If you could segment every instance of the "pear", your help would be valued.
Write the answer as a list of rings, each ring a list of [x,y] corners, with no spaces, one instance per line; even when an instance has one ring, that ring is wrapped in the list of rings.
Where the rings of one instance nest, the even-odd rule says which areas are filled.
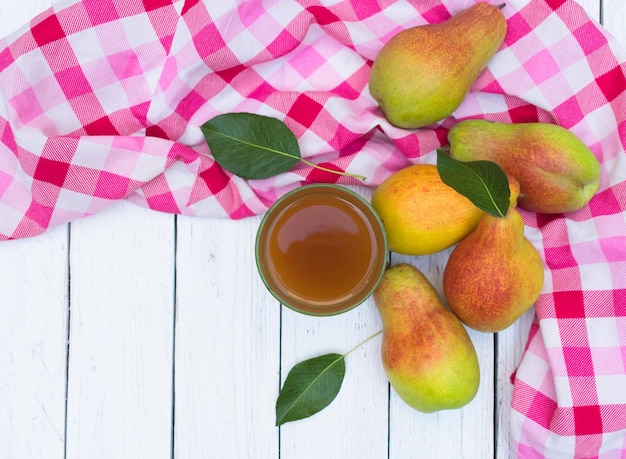
[[[415,164],[399,170],[391,175],[376,188],[372,196],[372,205],[383,222],[390,251],[406,255],[426,255],[435,253],[451,247],[468,234],[476,227],[483,213],[467,198],[443,182],[434,164]]]
[[[394,35],[381,49],[374,60],[369,78],[369,90],[390,123],[401,128],[420,128],[437,122],[452,114],[461,103],[480,74],[503,42],[507,28],[506,20],[500,8],[482,1],[462,11],[443,22],[416,26],[404,30]]]
[[[489,160],[499,164],[506,173],[515,177],[520,183],[519,206],[532,212],[551,214],[571,212],[578,210],[585,206],[596,193],[600,185],[601,173],[600,163],[593,153],[582,140],[569,130],[554,124],[537,122],[509,124],[479,120],[464,120],[453,126],[448,133],[449,148],[451,156],[462,161]]]
[[[524,235],[524,221],[515,207],[515,201],[519,188],[511,187],[511,204],[505,216],[500,217],[485,213],[475,230],[454,247],[444,269],[443,280],[444,296],[450,308],[465,325],[482,332],[498,332],[506,329],[535,304],[542,290],[544,281],[544,270],[543,261],[538,251]]]
[[[391,385],[404,402],[416,410],[427,413],[448,409],[461,408],[473,399],[479,386],[480,373],[477,355],[471,339],[462,323],[443,303],[440,296],[427,278],[416,268],[410,264],[402,263],[389,268],[385,273],[373,296],[383,324],[383,330],[381,354],[383,366]]]

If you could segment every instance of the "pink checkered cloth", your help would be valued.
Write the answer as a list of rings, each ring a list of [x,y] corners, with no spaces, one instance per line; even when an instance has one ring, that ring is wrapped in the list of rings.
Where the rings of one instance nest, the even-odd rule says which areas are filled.
[[[250,2],[182,0],[63,0],[0,43],[0,240],[36,236],[52,226],[97,213],[123,199],[158,211],[208,217],[241,218],[261,213],[281,194],[306,182],[358,183],[302,165],[273,179],[248,181],[229,175],[214,162],[198,126],[224,112],[252,112],[283,119],[298,137],[304,157],[328,167],[365,175],[369,186],[376,186],[391,173],[411,163],[432,160],[436,147],[446,143],[447,129],[459,119],[482,118],[507,122],[543,121],[557,123],[572,130],[586,142],[602,162],[602,183],[597,195],[584,210],[560,217],[524,213],[528,236],[541,251],[546,265],[546,285],[536,305],[536,317],[524,356],[514,378],[511,432],[519,457],[626,457],[626,101],[625,54],[616,41],[570,0],[508,0],[503,10],[510,25],[506,40],[461,107],[449,118],[433,128],[410,132],[389,126],[369,95],[367,87],[370,64],[383,44],[402,28],[443,20],[478,0],[423,0],[415,2],[344,0],[325,6],[314,1],[271,0]]]

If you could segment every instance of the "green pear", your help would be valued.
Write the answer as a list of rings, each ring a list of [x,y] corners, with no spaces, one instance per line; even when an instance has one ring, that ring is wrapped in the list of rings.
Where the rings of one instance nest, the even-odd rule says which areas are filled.
[[[472,342],[463,324],[443,303],[439,295],[427,278],[414,266],[404,263],[393,266],[386,271],[374,294],[374,299],[383,324],[383,332],[381,354],[383,366],[390,383],[399,396],[410,406],[419,411],[428,413],[446,409],[457,409],[473,400],[479,386],[480,374],[477,355]]]
[[[396,34],[383,46],[374,60],[369,79],[369,90],[390,123],[401,128],[420,128],[437,122],[452,114],[461,103],[480,74],[503,42],[507,28],[506,20],[499,7],[482,1],[460,12],[444,22],[411,27]]]
[[[490,160],[501,166],[504,171],[518,180],[520,185],[519,206],[533,212],[550,214],[570,212],[578,210],[585,206],[597,192],[600,183],[601,171],[598,159],[582,140],[569,130],[554,124],[537,122],[529,123],[501,123],[482,120],[464,120],[453,126],[448,133],[448,139],[451,156],[461,161]]]
[[[523,219],[516,209],[513,196],[513,202],[504,218],[485,213],[475,230],[454,247],[444,269],[443,282],[444,296],[450,308],[465,325],[482,332],[498,332],[507,328],[534,305],[540,294],[544,281],[544,270],[543,261],[538,251],[525,236]],[[517,192],[512,189],[512,195]]]

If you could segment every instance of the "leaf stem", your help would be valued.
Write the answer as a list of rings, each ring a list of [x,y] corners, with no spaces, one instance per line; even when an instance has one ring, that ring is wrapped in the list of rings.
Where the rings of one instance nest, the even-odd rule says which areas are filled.
[[[381,329],[362,341],[351,349],[345,353],[343,355],[344,358],[349,354],[365,344],[374,338],[381,334],[382,334],[383,330]]]
[[[302,162],[312,167],[326,172],[333,173],[339,175],[357,178],[365,182],[366,177],[362,175],[349,173],[335,170],[324,167],[313,163],[303,158],[299,158],[301,162]]]

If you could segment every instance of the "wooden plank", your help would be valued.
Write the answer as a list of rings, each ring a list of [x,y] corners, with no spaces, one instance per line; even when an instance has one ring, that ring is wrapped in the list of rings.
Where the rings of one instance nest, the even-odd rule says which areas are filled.
[[[493,334],[477,332],[468,328],[469,334],[478,355],[481,375],[479,390],[474,399],[463,408],[455,410],[446,410],[429,414],[420,413],[410,408],[393,392],[391,398],[390,421],[390,458],[421,457],[425,451],[435,451],[438,458],[445,459],[494,457],[494,339]],[[411,257],[392,254],[392,264],[404,262],[412,264],[422,271],[443,299],[442,276],[451,248],[429,256]]]
[[[0,38],[5,36],[21,27],[26,27],[27,23],[38,14],[48,8],[56,2],[56,0],[26,0],[18,2],[4,1],[0,2]]]
[[[528,339],[528,332],[536,311],[532,308],[510,327],[503,331],[498,333],[497,339],[496,386],[497,401],[496,410],[496,442],[497,458],[515,458],[516,454],[512,447],[510,431],[511,413],[511,404],[513,387],[511,377],[521,361],[523,351]]]
[[[600,20],[601,4],[600,0],[574,0],[584,8],[588,16],[598,21]]]
[[[279,384],[280,308],[266,290],[257,274],[254,256],[254,241],[260,218],[256,217],[238,221],[182,218],[178,220],[177,270],[176,358],[175,371],[175,456],[182,458],[221,457],[225,458],[278,457],[278,432],[274,424],[274,408]]]
[[[626,51],[626,3],[622,0],[602,0],[602,15],[604,27],[620,42],[622,56]]]
[[[65,433],[66,353],[67,345],[67,252],[67,227],[63,225],[35,238],[0,243],[0,290],[2,297],[0,304],[0,388],[0,458],[41,458],[52,459],[63,458]]]
[[[70,255],[71,301],[68,381],[67,458],[169,458],[171,454],[172,388],[174,293],[174,217],[140,208],[125,202],[95,216],[77,221],[71,225]]]
[[[373,457],[386,457],[388,432],[388,385],[379,358],[380,340],[379,336],[346,355],[346,373],[340,392],[330,405],[320,412],[308,418],[281,425],[281,458],[285,459]],[[291,368],[298,362],[332,352],[343,354],[379,330],[381,326],[373,301],[370,299],[355,309],[337,316],[318,318],[306,316],[284,308],[282,323],[282,355],[281,374],[283,382]]]
[[[346,373],[340,392],[330,405],[322,411],[308,418],[282,425],[280,449],[282,459],[348,458],[387,458],[388,422],[388,384],[380,360],[380,335],[346,356]],[[289,370],[298,362],[330,352],[345,353],[367,338],[381,329],[380,319],[371,298],[353,310],[337,316],[317,318],[297,313],[285,308],[282,317],[282,351],[281,374],[283,383]],[[360,193],[369,198],[372,190],[359,188]]]

